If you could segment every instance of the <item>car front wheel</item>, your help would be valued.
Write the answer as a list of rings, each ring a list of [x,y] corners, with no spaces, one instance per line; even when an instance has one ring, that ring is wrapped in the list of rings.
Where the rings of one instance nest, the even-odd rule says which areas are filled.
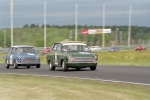
[[[55,70],[55,66],[52,65],[51,61],[49,61],[49,64],[48,62],[50,70]]]
[[[17,65],[16,61],[14,61],[14,68],[17,69],[18,69],[18,63]]]
[[[94,67],[90,67],[91,70],[96,70],[96,66]]]
[[[6,68],[9,69],[10,65],[8,64],[8,60],[6,60],[5,63]]]
[[[67,71],[68,69],[65,63],[64,62],[63,60],[62,62],[62,69],[63,71]]]
[[[35,68],[40,68],[40,64],[39,64],[35,66],[37,67]]]

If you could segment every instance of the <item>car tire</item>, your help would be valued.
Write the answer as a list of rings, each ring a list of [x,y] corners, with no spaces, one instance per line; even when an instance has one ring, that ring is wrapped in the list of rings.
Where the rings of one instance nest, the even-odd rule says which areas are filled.
[[[8,64],[8,60],[6,60],[5,63],[6,69],[9,69],[10,65]]]
[[[76,70],[79,71],[82,69],[79,67],[77,67]]]
[[[51,71],[54,70],[55,70],[55,66],[52,65],[51,61],[49,61],[48,64]]]
[[[40,64],[39,64],[35,66],[37,67],[35,68],[40,68]]]
[[[18,69],[18,63],[17,65],[16,61],[14,61],[14,68],[17,69]]]
[[[96,70],[96,66],[92,67],[89,68],[92,70]]]
[[[64,62],[63,60],[62,62],[62,69],[64,72],[68,70],[68,69],[65,63]]]
[[[30,68],[30,66],[27,66],[27,68]]]

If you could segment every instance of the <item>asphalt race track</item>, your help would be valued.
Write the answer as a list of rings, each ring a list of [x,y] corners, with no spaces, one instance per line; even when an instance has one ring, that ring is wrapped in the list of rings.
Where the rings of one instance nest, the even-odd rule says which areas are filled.
[[[41,69],[40,67],[39,69],[33,66],[32,65],[30,69],[28,69],[25,67],[20,66],[18,69],[14,69],[11,65],[9,69],[6,69],[4,64],[0,64],[0,73],[17,74],[26,74],[30,75],[47,76],[57,77],[74,78],[88,79],[95,80],[117,82],[130,83],[135,84],[150,85],[150,67],[136,67],[124,66],[118,67],[120,66],[97,66],[97,67],[96,71],[92,71],[88,68],[82,69],[80,71],[76,71],[76,69],[69,68],[67,72],[63,72],[61,68],[56,68],[56,70],[54,71],[50,71],[48,65],[41,65]]]

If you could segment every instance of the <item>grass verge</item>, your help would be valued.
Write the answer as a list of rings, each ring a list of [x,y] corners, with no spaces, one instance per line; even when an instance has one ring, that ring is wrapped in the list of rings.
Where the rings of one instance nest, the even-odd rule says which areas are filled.
[[[133,51],[121,51],[117,52],[97,52],[97,53],[99,57],[98,64],[101,65],[111,65],[126,66],[150,66],[150,61],[149,63],[150,55],[150,51],[137,51],[139,52]]]
[[[96,81],[89,80],[73,79],[56,78],[40,76],[22,75],[16,75],[0,74],[0,100],[150,100],[150,88],[149,86],[145,86],[128,84],[113,83]]]

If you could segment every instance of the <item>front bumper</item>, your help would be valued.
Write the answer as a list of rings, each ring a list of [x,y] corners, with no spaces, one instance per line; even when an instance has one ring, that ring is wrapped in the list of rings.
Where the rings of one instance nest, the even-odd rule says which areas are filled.
[[[85,67],[94,67],[98,64],[96,63],[66,63],[66,66],[69,67],[82,67],[80,68]]]

